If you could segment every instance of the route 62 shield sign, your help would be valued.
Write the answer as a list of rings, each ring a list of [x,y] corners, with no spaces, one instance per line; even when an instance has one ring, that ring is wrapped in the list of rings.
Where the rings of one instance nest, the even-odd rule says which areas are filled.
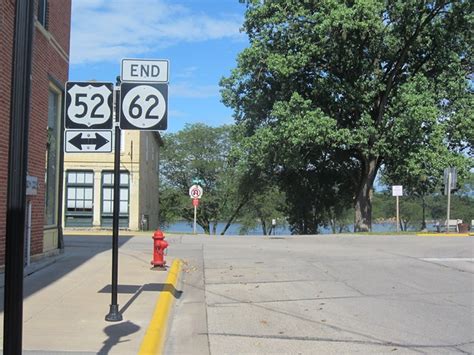
[[[168,88],[167,84],[162,84],[156,83],[152,84],[148,83],[122,83],[121,88],[121,111],[120,128],[130,130],[145,130],[154,131],[167,129],[167,114]]]
[[[66,82],[65,115],[65,129],[112,129],[113,117],[112,113],[113,107],[113,84],[102,82]]]

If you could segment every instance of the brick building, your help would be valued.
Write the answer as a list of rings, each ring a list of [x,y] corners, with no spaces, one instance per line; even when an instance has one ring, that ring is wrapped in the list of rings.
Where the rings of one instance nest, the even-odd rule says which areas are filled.
[[[62,112],[64,85],[68,78],[71,10],[71,0],[34,0],[35,13],[32,56],[32,79],[29,126],[28,173],[39,187],[27,196],[27,208],[25,244],[25,263],[29,262],[31,258],[37,258],[57,251],[61,235],[62,167]],[[5,253],[6,215],[10,113],[12,69],[12,55],[14,36],[14,24],[16,0],[0,0],[0,157],[0,230],[0,266],[4,265]]]

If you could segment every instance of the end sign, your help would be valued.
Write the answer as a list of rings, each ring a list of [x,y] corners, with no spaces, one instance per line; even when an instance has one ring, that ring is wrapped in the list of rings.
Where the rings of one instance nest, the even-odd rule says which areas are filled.
[[[134,59],[123,59],[121,67],[121,80],[124,82],[137,82],[168,83],[169,77],[169,61],[167,60]]]

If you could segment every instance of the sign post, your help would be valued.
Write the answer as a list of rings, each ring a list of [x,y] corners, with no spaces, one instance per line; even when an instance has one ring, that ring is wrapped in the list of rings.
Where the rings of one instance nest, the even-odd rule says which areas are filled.
[[[167,129],[169,61],[165,60],[131,59],[122,59],[121,76],[117,78],[115,94],[115,122],[113,127],[115,131],[113,213],[112,252],[112,274],[111,301],[109,313],[105,317],[106,321],[121,321],[122,317],[117,303],[118,281],[118,248],[120,197],[120,155],[121,129],[154,131]],[[108,83],[71,83],[67,86],[66,107],[66,128],[83,130],[91,128],[100,129],[112,129],[112,117],[113,104],[112,99],[113,85]],[[82,151],[110,151],[107,144],[111,142],[111,136],[101,131],[89,132],[75,131],[65,135],[67,146],[70,152]]]
[[[193,234],[196,234],[196,230],[197,214],[197,208],[199,204],[199,199],[193,199],[194,213],[194,217],[193,230]]]
[[[450,222],[450,200],[451,190],[452,172],[450,171],[448,172],[447,185],[447,213],[446,230],[447,234],[449,232]]]
[[[444,171],[445,194],[447,194],[447,213],[446,228],[446,232],[449,232],[450,222],[450,208],[451,202],[450,200],[451,190],[456,187],[457,179],[457,173],[456,168],[446,168]]]
[[[117,87],[115,91],[115,107],[116,111],[115,120],[115,140],[114,163],[114,174],[113,197],[113,208],[112,253],[112,269],[111,292],[111,302],[109,312],[105,317],[105,321],[116,322],[122,320],[122,316],[119,310],[117,295],[118,291],[118,248],[119,226],[120,191],[120,154],[121,132],[118,122],[119,118],[119,111],[118,100],[120,93],[118,87],[119,83],[117,83]]]
[[[67,82],[65,92],[65,117],[64,148],[66,153],[89,153],[112,152],[112,129],[115,129],[114,174],[113,207],[112,259],[111,301],[109,313],[105,317],[105,321],[122,321],[122,316],[117,305],[118,273],[118,223],[120,184],[120,140],[121,132],[119,127],[118,90],[115,90],[115,126],[113,113],[114,91],[113,83],[103,82]]]
[[[396,231],[398,232],[400,231],[399,224],[399,219],[400,221],[399,214],[399,196],[403,196],[403,186],[399,185],[396,185],[392,186],[392,196],[395,196],[396,198]]]
[[[193,200],[194,211],[193,230],[193,234],[196,234],[197,210],[197,208],[199,204],[199,199],[202,197],[203,191],[202,187],[198,185],[192,185],[189,190],[189,195]]]

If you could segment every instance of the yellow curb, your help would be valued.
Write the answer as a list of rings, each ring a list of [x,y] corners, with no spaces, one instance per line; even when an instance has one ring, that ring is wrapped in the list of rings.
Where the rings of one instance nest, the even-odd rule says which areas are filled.
[[[468,233],[418,233],[415,235],[419,236],[434,237],[468,237],[471,235]]]
[[[141,344],[138,354],[141,355],[153,355],[162,353],[166,335],[167,327],[167,322],[174,299],[173,290],[176,289],[182,266],[182,261],[178,259],[174,260],[170,269],[163,289],[156,304],[154,312],[151,320]]]

